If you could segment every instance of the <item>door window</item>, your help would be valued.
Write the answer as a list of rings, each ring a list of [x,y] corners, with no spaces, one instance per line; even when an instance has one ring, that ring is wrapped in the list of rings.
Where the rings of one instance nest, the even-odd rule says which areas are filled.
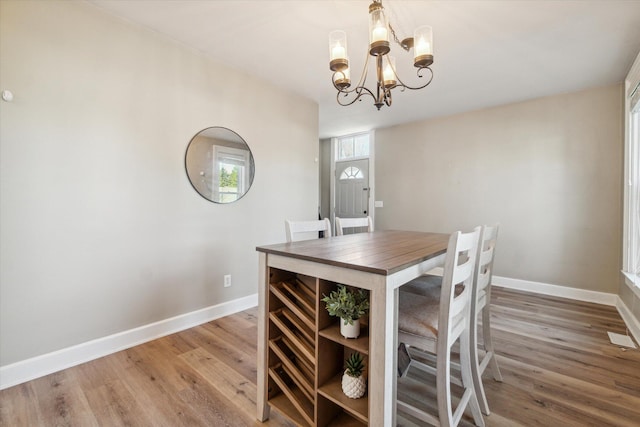
[[[350,166],[345,169],[342,173],[339,179],[343,180],[346,179],[363,179],[364,177],[363,173],[362,172],[359,168],[352,166]]]

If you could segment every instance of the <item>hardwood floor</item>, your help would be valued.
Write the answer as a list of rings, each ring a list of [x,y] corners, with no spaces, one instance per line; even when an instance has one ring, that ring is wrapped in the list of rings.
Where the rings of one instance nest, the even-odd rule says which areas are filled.
[[[256,375],[257,309],[230,316],[26,383],[0,391],[0,426],[285,426],[289,425],[274,409],[270,421],[262,424],[255,421]],[[625,327],[615,308],[508,290],[494,287],[492,302],[494,341],[504,382],[497,383],[486,373],[485,386],[492,414],[485,418],[486,426],[640,426],[640,351],[620,348],[609,343],[607,331],[625,333]],[[414,399],[424,400],[421,389],[416,381]],[[410,419],[399,416],[399,425],[416,425]],[[471,425],[466,418],[461,425]]]

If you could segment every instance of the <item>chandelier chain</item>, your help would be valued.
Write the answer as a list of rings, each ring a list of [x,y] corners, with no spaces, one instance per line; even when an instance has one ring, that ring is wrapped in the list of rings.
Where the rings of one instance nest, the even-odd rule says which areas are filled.
[[[410,47],[408,46],[403,45],[396,35],[395,31],[390,22],[389,21],[388,26],[395,42],[406,51],[408,52],[410,49]]]

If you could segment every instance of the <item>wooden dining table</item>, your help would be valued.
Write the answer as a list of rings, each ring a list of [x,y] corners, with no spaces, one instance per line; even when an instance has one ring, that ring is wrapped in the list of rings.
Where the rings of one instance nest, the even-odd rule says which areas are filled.
[[[395,404],[396,400],[398,287],[444,263],[449,234],[407,231],[376,231],[363,233],[256,247],[259,254],[259,299],[257,381],[257,418],[261,421],[268,419],[272,405],[297,425],[352,425],[395,426]],[[345,340],[336,331],[337,319],[328,317],[322,300],[323,294],[341,284],[369,290],[370,312],[364,336],[356,340]],[[332,354],[338,352],[340,357],[344,356],[342,346],[350,351],[356,349],[367,355],[368,386],[366,397],[357,401],[345,398],[338,392],[343,360],[333,360]]]

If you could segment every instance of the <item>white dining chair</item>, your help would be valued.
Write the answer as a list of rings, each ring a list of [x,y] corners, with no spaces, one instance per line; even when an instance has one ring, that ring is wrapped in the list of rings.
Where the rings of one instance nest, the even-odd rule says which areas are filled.
[[[317,233],[322,231],[325,238],[331,237],[331,224],[329,219],[325,218],[321,220],[299,221],[285,220],[285,224],[286,238],[287,242],[292,242],[298,240],[308,240],[313,238],[317,238],[318,234]],[[312,235],[313,232],[317,234]]]
[[[336,231],[336,235],[340,236],[344,234],[345,229],[362,228],[366,227],[368,232],[373,232],[373,222],[370,216],[355,218],[345,218],[335,217]]]
[[[490,318],[491,318],[490,307],[493,265],[499,225],[481,227],[479,246],[475,262],[474,277],[471,300],[470,320],[471,324],[470,341],[470,346],[473,382],[476,393],[482,411],[486,416],[491,414],[482,381],[482,376],[488,366],[495,381],[502,382],[502,378],[495,354],[491,333]],[[425,296],[429,298],[440,289],[441,277],[426,275],[400,288],[402,292],[408,292]],[[478,339],[478,319],[482,315],[482,344]],[[484,354],[479,353],[480,348]]]
[[[418,348],[435,356],[435,367],[414,360],[410,360],[409,371],[413,367],[435,374],[437,409],[437,416],[402,399],[402,393],[398,393],[397,409],[401,411],[436,426],[457,426],[465,410],[469,406],[476,426],[484,427],[484,422],[473,384],[471,365],[470,334],[471,324],[470,320],[471,300],[475,265],[481,227],[477,227],[472,233],[455,232],[451,235],[446,254],[443,276],[438,278],[440,286],[426,286],[427,294],[414,293],[401,290],[407,285],[401,286],[399,294],[398,327],[398,339],[400,343]],[[451,390],[451,349],[456,342],[460,343],[460,355],[461,385],[463,393],[454,411]],[[422,282],[433,280],[435,276],[420,276],[409,284],[419,286]],[[403,387],[399,380],[399,391]]]
[[[496,357],[491,334],[491,285],[493,277],[493,262],[498,234],[499,224],[490,226],[485,224],[480,232],[480,240],[474,276],[473,290],[471,298],[471,369],[473,376],[473,382],[480,408],[485,415],[490,415],[489,405],[482,381],[482,376],[487,368],[491,366],[491,372],[495,381],[502,382],[502,376]],[[438,276],[427,277],[411,282],[401,288],[401,291],[430,296],[440,285]],[[482,316],[482,343],[478,339],[478,316]]]

